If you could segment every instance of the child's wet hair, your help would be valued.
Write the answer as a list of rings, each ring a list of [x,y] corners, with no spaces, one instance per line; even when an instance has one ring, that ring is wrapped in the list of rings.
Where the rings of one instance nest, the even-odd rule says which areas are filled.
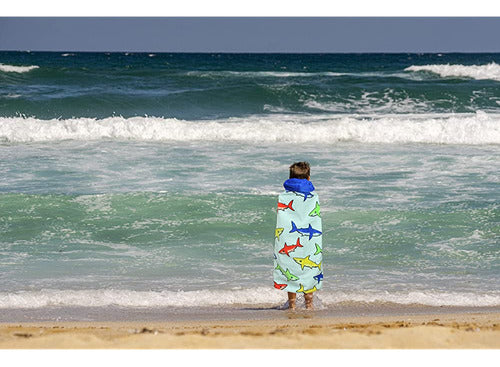
[[[305,162],[298,162],[294,163],[289,167],[290,169],[290,174],[289,178],[308,179],[310,176],[310,167],[309,163],[304,161]]]

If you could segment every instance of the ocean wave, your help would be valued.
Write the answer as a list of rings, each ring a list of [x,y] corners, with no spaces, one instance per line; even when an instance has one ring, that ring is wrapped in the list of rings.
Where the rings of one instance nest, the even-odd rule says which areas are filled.
[[[325,76],[334,77],[347,76],[356,77],[360,77],[389,78],[387,77],[400,78],[414,80],[422,80],[423,78],[411,73],[395,72],[397,73],[387,72],[336,72],[332,71],[314,72],[303,72],[281,71],[209,71],[195,70],[184,73],[189,76],[208,77],[242,77],[255,78],[264,77],[287,78],[296,78]]]
[[[500,144],[500,115],[478,112],[474,114],[454,114],[374,115],[370,116],[342,115],[256,115],[243,118],[233,118],[217,120],[188,121],[171,118],[145,117],[135,117],[131,118],[113,117],[98,120],[89,118],[61,119],[43,120],[34,118],[16,117],[0,117],[0,141],[9,142],[31,142],[73,140],[123,140],[146,141],[197,141],[267,143],[281,142],[298,143],[319,143],[332,144],[343,141],[352,141],[364,143],[423,143],[446,144]]]
[[[11,99],[15,99],[20,97],[22,96],[21,94],[9,93],[5,95],[0,95],[1,98]]]
[[[143,291],[106,289],[92,290],[65,290],[47,289],[36,291],[19,291],[14,293],[0,292],[0,308],[37,308],[51,306],[72,306],[95,307],[111,306],[134,307],[201,307],[273,304],[277,306],[281,305],[286,297],[284,293],[268,287],[260,287],[248,289],[176,291]],[[325,307],[346,303],[392,303],[406,305],[412,304],[432,306],[452,306],[477,307],[496,306],[500,305],[500,294],[496,293],[488,294],[461,292],[441,292],[429,290],[391,293],[385,292],[349,293],[345,292],[323,291],[319,292],[317,296],[320,304]]]
[[[485,65],[472,65],[450,64],[419,65],[413,65],[403,70],[408,71],[412,71],[416,72],[421,71],[428,71],[439,75],[443,77],[466,77],[481,80],[487,79],[500,81],[500,65],[493,62]]]
[[[441,100],[428,101],[420,99],[410,98],[407,93],[397,92],[392,89],[387,89],[382,92],[372,92],[364,91],[359,97],[347,96],[341,100],[337,101],[329,101],[307,100],[303,101],[304,106],[313,109],[322,111],[333,112],[346,113],[354,111],[359,114],[386,113],[404,113],[427,112],[435,110],[434,104]]]
[[[205,77],[228,77],[232,76],[247,77],[276,77],[280,78],[297,77],[326,76],[337,76],[348,75],[347,73],[329,72],[297,72],[275,71],[202,71],[196,70],[187,72],[186,75]]]
[[[38,68],[40,67],[36,65],[24,66],[17,66],[13,65],[3,64],[0,63],[0,71],[5,72],[25,73]]]

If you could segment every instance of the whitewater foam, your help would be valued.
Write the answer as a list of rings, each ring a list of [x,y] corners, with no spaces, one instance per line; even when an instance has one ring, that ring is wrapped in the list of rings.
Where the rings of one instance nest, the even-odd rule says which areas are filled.
[[[350,116],[340,115],[256,115],[243,118],[232,118],[220,120],[191,121],[152,117],[135,117],[131,118],[111,117],[99,120],[87,118],[42,120],[34,118],[16,117],[0,117],[0,141],[9,142],[34,142],[72,140],[88,141],[93,140],[175,141],[183,142],[192,141],[244,142],[273,143],[277,142],[333,144],[342,141],[352,141],[364,143],[423,143],[446,144],[500,144],[500,115],[478,112],[474,114],[435,114]]]
[[[185,75],[203,77],[246,77],[250,78],[269,77],[282,78],[315,77],[321,76],[324,77],[339,77],[343,76],[360,77],[386,78],[391,77],[415,80],[423,80],[423,78],[418,76],[418,75],[400,72],[393,73],[383,72],[336,72],[332,71],[314,72],[302,72],[280,71],[231,71],[227,70],[217,71],[209,71],[195,70],[186,72]]]
[[[340,101],[327,101],[323,102],[316,100],[307,100],[303,101],[304,106],[321,111],[345,113],[351,112],[355,112],[359,114],[404,113],[427,112],[432,111],[434,107],[432,104],[439,101],[428,102],[428,101],[411,98],[404,92],[397,92],[392,89],[387,89],[382,92],[372,92],[364,91],[359,97],[355,96],[350,96],[345,98]]]
[[[0,64],[0,71],[5,72],[25,73],[38,68],[40,67],[36,65],[24,66],[17,66],[5,64]]]
[[[16,94],[10,93],[1,97],[9,99],[15,99],[21,97],[21,94]]]
[[[296,72],[274,71],[200,71],[196,70],[187,72],[186,75],[205,77],[210,77],[219,76],[217,77],[225,76],[254,77],[276,77],[280,78],[299,77],[324,76],[338,76],[347,75],[346,73],[330,72]]]
[[[450,64],[417,65],[413,65],[405,69],[405,71],[412,71],[416,72],[421,71],[428,71],[439,75],[443,77],[466,77],[481,80],[487,79],[500,81],[500,65],[493,62],[485,65],[472,65]]]
[[[51,306],[73,306],[96,307],[108,306],[139,307],[196,307],[271,304],[280,305],[286,297],[284,293],[268,287],[248,289],[177,291],[142,291],[105,289],[91,290],[67,290],[45,289],[37,291],[21,291],[14,293],[0,293],[0,308],[37,308]],[[397,292],[393,293],[385,292],[350,293],[345,292],[321,291],[317,296],[325,307],[347,302],[377,303],[416,304],[435,306],[464,306],[475,307],[500,305],[500,294],[482,294],[454,292],[439,292],[431,290],[423,291]]]

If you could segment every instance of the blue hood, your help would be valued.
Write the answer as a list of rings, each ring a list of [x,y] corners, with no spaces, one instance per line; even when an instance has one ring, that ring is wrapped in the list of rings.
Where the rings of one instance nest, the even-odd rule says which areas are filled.
[[[312,182],[306,179],[291,178],[291,179],[286,180],[283,185],[285,189],[285,190],[298,192],[306,195],[310,193],[315,190],[314,186],[313,186]]]

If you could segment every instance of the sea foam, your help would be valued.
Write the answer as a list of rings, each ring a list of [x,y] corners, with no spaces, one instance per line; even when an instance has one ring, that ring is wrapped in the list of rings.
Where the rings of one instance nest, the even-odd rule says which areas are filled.
[[[185,73],[184,75],[200,77],[231,77],[254,78],[296,78],[319,77],[343,77],[345,76],[367,78],[365,77],[376,78],[385,78],[390,77],[414,80],[423,80],[419,77],[411,74],[400,72],[349,72],[323,71],[316,72],[302,71],[304,72],[296,71],[237,71],[223,70],[219,71],[201,70],[193,70]]]
[[[365,143],[422,143],[445,144],[500,144],[500,115],[478,112],[474,114],[455,114],[375,115],[367,117],[351,115],[306,115],[256,115],[243,118],[233,118],[217,120],[203,120],[189,121],[170,118],[144,117],[111,117],[103,119],[84,118],[43,120],[34,118],[14,117],[0,117],[0,141],[9,142],[34,142],[72,140],[123,140],[146,141],[173,141],[184,142],[191,141],[285,143],[317,143],[332,144],[343,141],[351,141]]]
[[[40,67],[36,65],[24,66],[17,66],[5,64],[0,64],[0,71],[5,72],[25,73],[38,68]]]
[[[500,81],[500,65],[493,62],[485,65],[472,65],[450,64],[419,65],[413,65],[405,69],[405,71],[412,71],[416,72],[421,71],[429,71],[444,77],[466,77],[480,80],[483,79],[487,79]]]
[[[37,308],[49,306],[73,306],[96,307],[110,306],[137,307],[202,307],[269,304],[281,305],[286,297],[285,293],[268,287],[261,287],[248,289],[218,290],[172,291],[142,291],[106,289],[68,290],[45,289],[36,291],[21,291],[13,293],[0,292],[0,308]],[[322,291],[317,295],[323,306],[333,306],[337,304],[353,302],[358,303],[393,303],[406,305],[415,304],[434,306],[456,306],[473,307],[496,306],[500,305],[500,294],[479,294],[467,292],[440,292],[432,290],[422,291],[396,292],[377,292],[355,293],[328,291]]]
[[[332,72],[328,71],[322,72],[305,72],[271,71],[202,71],[196,70],[194,71],[189,71],[185,74],[190,76],[209,77],[247,77],[251,78],[260,77],[269,77],[284,78],[303,77],[326,76],[338,76],[349,75],[346,73]]]

